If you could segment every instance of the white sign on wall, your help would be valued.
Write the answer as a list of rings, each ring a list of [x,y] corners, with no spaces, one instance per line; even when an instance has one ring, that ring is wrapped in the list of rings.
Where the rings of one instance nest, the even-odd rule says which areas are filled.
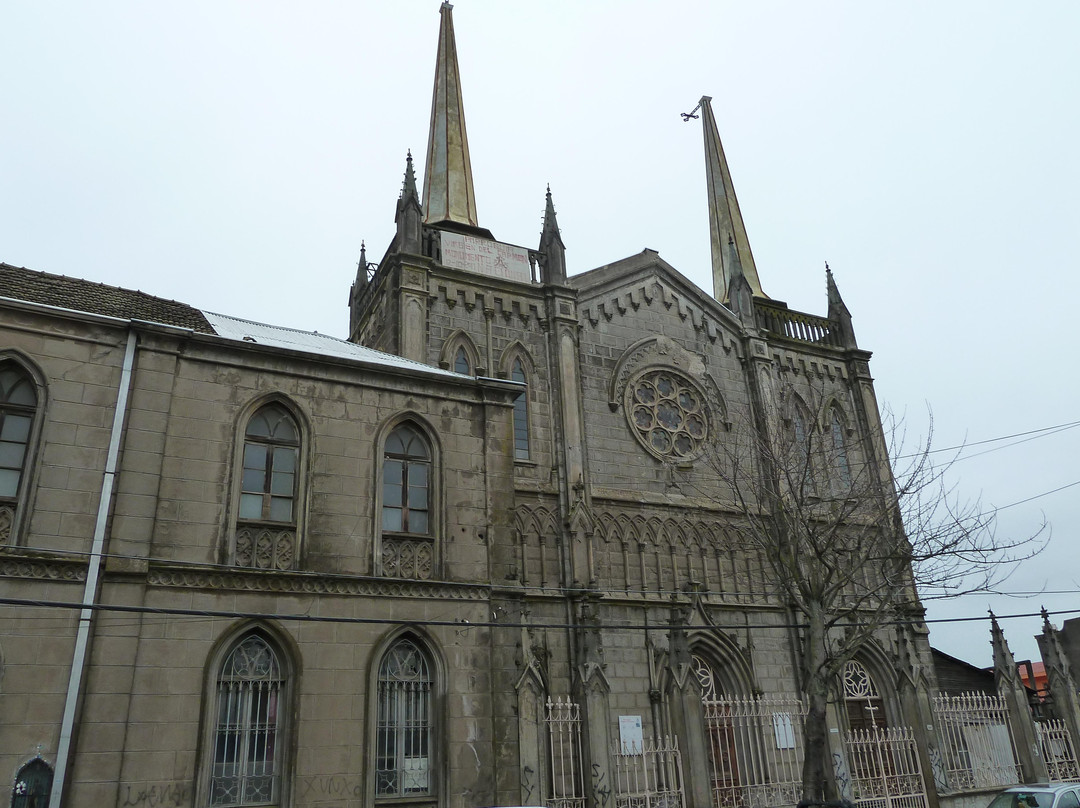
[[[532,277],[527,250],[516,246],[478,237],[440,230],[442,263],[446,266],[521,282],[531,282]]]
[[[642,754],[643,748],[642,720],[640,716],[619,716],[620,748],[623,754]]]

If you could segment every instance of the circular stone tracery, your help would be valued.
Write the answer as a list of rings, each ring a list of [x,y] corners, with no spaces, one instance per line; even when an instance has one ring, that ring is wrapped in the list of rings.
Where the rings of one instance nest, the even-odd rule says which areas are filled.
[[[624,397],[625,409],[633,433],[646,449],[659,458],[690,459],[700,453],[708,434],[708,411],[704,395],[694,383],[680,374],[670,370],[654,370],[644,372],[633,379],[626,389]]]

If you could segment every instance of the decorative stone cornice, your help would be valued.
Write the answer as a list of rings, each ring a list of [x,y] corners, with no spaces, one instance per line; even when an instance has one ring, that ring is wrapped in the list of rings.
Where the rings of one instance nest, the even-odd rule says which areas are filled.
[[[0,577],[38,579],[60,581],[85,582],[87,565],[85,561],[62,558],[12,556],[8,550],[0,559]]]
[[[147,584],[153,586],[201,589],[266,592],[289,594],[319,594],[401,598],[460,600],[486,600],[490,594],[489,587],[451,584],[444,582],[433,582],[368,578],[301,573],[249,571],[240,569],[225,571],[152,567],[147,574]]]

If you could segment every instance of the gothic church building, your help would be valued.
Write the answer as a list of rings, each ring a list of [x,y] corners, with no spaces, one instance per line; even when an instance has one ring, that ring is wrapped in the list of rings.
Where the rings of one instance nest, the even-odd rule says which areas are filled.
[[[868,362],[831,274],[825,314],[795,312],[763,291],[708,98],[701,101],[715,293],[705,293],[650,249],[585,272],[570,265],[549,190],[541,240],[534,248],[499,242],[478,220],[450,5],[442,4],[430,135],[422,183],[409,157],[396,210],[396,235],[376,264],[363,255],[349,295],[349,340],[260,324],[101,284],[0,264],[0,772],[11,784],[11,806],[210,806],[475,808],[504,805],[621,808],[648,800],[695,808],[795,804],[801,775],[799,636],[764,558],[736,547],[728,529],[740,513],[715,467],[715,448],[765,425],[824,436],[846,467],[879,452],[880,423]],[[925,724],[930,652],[923,631],[906,626],[884,630],[852,664],[829,715],[835,727]]]

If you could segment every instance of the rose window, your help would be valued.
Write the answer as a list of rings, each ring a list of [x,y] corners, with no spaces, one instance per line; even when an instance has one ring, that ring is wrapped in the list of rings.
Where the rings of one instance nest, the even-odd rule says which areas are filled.
[[[707,408],[703,394],[697,386],[679,374],[667,370],[647,372],[639,376],[628,386],[625,396],[626,411],[635,436],[652,453],[663,458],[690,459],[700,452],[708,433]]]

